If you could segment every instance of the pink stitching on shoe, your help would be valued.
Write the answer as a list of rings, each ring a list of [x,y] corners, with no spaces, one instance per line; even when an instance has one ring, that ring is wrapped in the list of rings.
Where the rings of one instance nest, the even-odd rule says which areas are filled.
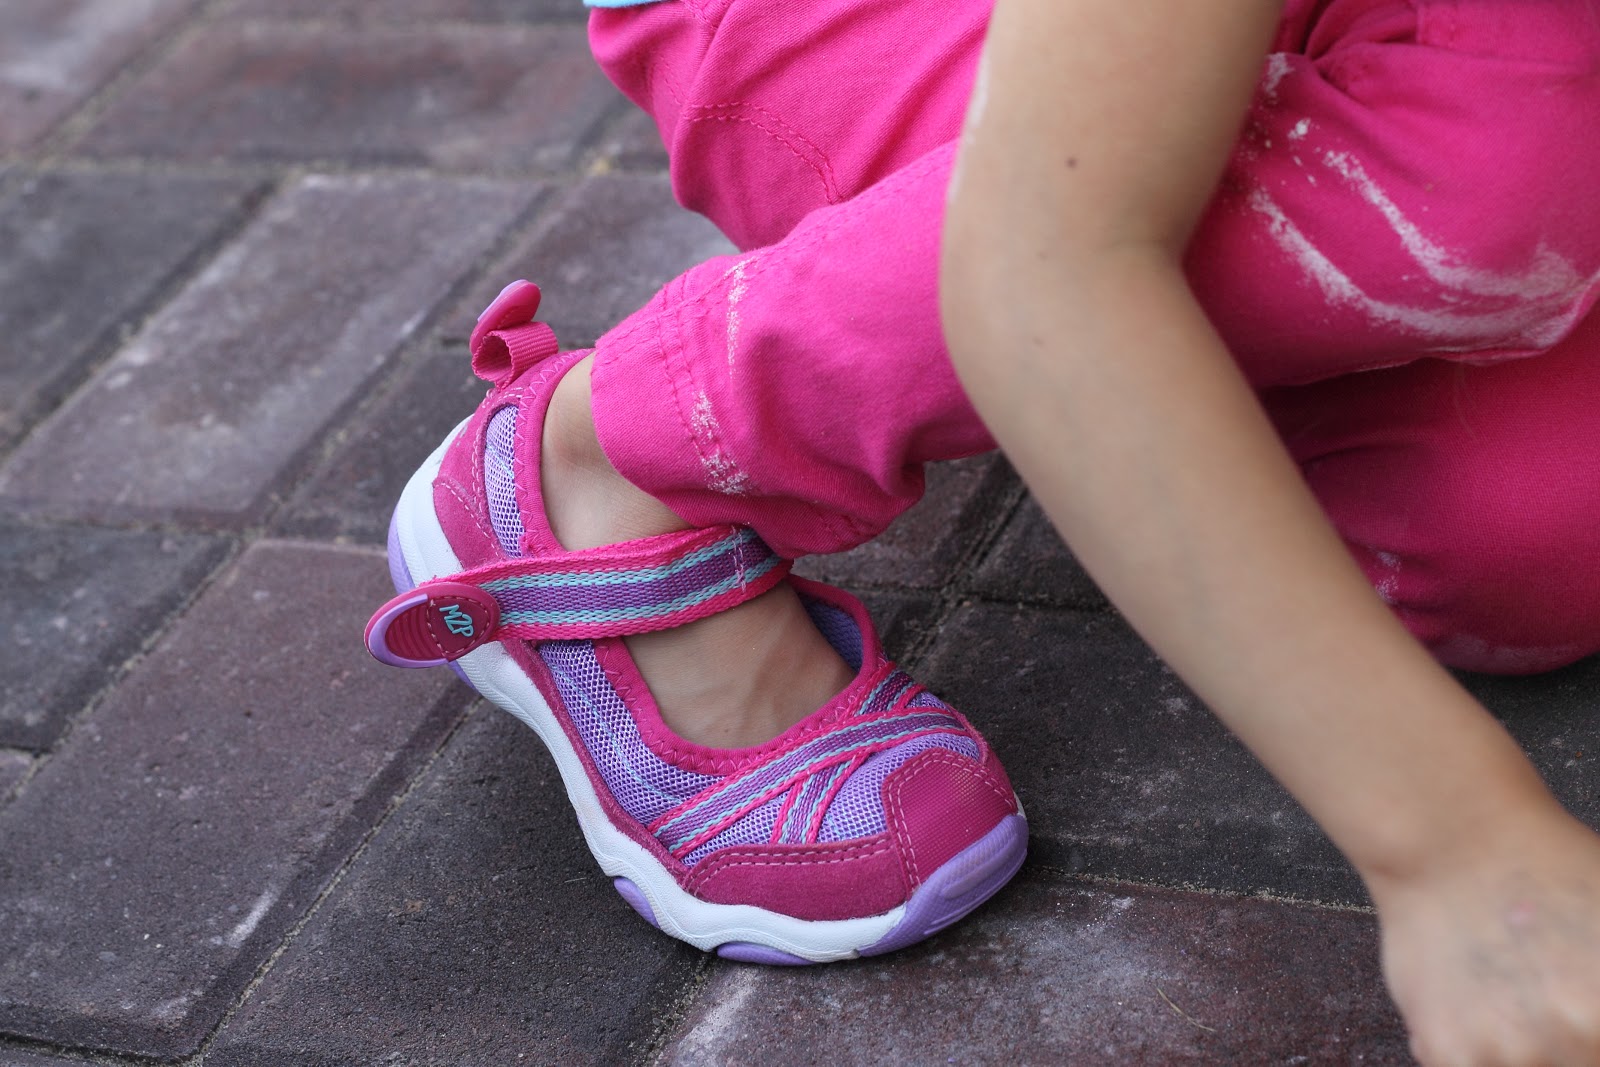
[[[895,846],[884,833],[876,837],[847,845],[822,856],[811,853],[783,855],[745,849],[732,849],[715,853],[698,866],[684,883],[684,888],[697,895],[711,877],[723,870],[740,867],[828,866],[843,863],[855,863],[868,860]],[[799,849],[818,846],[787,846]]]
[[[1004,800],[1008,794],[991,775],[984,764],[946,750],[931,749],[915,757],[891,776],[884,786],[884,802],[889,824],[901,849],[908,880],[913,887],[920,885],[922,880],[918,871],[914,843],[904,829],[904,806],[902,794],[909,784],[926,768],[938,765],[946,765],[973,775]]]
[[[776,814],[772,833],[769,839],[769,844],[783,844],[783,832],[790,812],[798,801],[806,786],[806,781],[799,781],[794,784]]]
[[[434,483],[435,488],[441,487],[452,495],[472,519],[480,534],[491,541],[495,540],[495,536],[491,528],[485,526],[483,519],[479,516],[470,502],[462,496],[462,490],[453,479],[437,478]]]
[[[871,756],[924,736],[954,732],[947,726],[931,726],[888,739],[872,743],[811,765],[754,794],[743,803],[702,828],[700,832],[678,844],[671,852],[676,857],[681,859],[768,802],[789,786],[834,766],[846,759]],[[654,819],[647,828],[654,835],[662,828],[709,796],[714,796],[726,787],[726,782],[714,784]],[[875,721],[876,716],[862,721]],[[959,760],[967,757],[955,756]]]
[[[827,792],[818,802],[803,836],[804,843],[817,843],[817,839],[828,812],[839,792],[850,778],[870,757],[862,754],[852,761],[852,765],[836,779]]]

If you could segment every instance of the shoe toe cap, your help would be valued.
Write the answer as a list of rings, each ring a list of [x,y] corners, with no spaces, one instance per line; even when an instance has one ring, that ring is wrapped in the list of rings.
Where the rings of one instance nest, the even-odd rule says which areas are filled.
[[[988,833],[1005,817],[1018,814],[1018,806],[1008,779],[991,751],[981,761],[944,749],[931,749],[910,758],[885,779],[882,789],[886,826],[900,853],[906,879],[913,890],[951,859]]]

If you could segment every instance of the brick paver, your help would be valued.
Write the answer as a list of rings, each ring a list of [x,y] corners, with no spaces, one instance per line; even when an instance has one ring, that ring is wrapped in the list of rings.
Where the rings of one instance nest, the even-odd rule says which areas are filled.
[[[180,16],[195,6],[197,0],[9,0],[0,7],[0,153],[21,148],[35,142],[118,70],[126,60],[158,37]]]
[[[472,374],[469,356],[463,349],[432,353],[395,373],[377,402],[369,405],[354,421],[335,451],[315,469],[276,523],[281,531],[301,536],[350,539],[382,544],[386,541],[389,516],[408,478],[459,421],[471,413],[487,392],[487,383]]]
[[[13,194],[0,200],[0,368],[0,450],[4,449],[78,382],[89,363],[112,348],[163,284],[236,214],[254,183],[239,179],[193,175],[66,173],[18,175]]]
[[[589,58],[584,31],[580,26],[501,26],[401,27],[242,23],[205,30],[116,100],[79,147],[91,155],[239,161],[339,160],[366,164],[516,170],[559,167],[570,161],[591,130],[619,98]]]
[[[193,535],[17,525],[0,521],[0,588],[5,588],[8,611],[0,636],[0,745],[43,751],[52,745],[67,721],[151,635],[160,631],[170,616],[228,551],[226,541]]]
[[[70,1058],[45,1055],[0,1047],[0,1067],[68,1067],[75,1064],[81,1064],[85,1061],[75,1057]]]
[[[888,584],[928,590],[948,587],[957,566],[974,552],[975,544],[1012,504],[1016,477],[1007,462],[997,454],[929,465],[926,470],[927,490],[924,498],[900,516],[881,536],[846,553],[805,558],[798,569],[805,575],[849,586]]]
[[[543,21],[548,19],[583,20],[584,8],[570,0],[385,0],[380,5],[364,0],[238,0],[226,12],[232,18],[269,18],[302,17],[331,18],[345,21],[410,23],[431,19],[474,21]]]
[[[671,1067],[854,1063],[920,1067],[930,1063],[996,1064],[1338,1063],[1375,1065],[1408,1063],[1404,1034],[1381,989],[1374,924],[1368,916],[1239,899],[1135,887],[1087,887],[1026,871],[1013,886],[965,922],[931,941],[887,959],[813,970],[721,966],[662,1058]]]
[[[629,108],[608,127],[600,142],[602,156],[610,167],[621,170],[666,171],[668,164],[668,158],[654,122],[643,110]]]
[[[371,607],[388,596],[387,568],[375,553],[267,542],[253,547],[204,596],[131,676],[73,731],[68,742],[0,815],[0,1031],[150,1056],[192,1051],[448,726],[467,694],[448,673],[385,670],[369,660],[355,638]]]
[[[1498,715],[1531,756],[1545,780],[1568,809],[1591,826],[1600,828],[1600,657],[1592,657],[1566,669],[1532,677],[1464,676],[1468,688]]]
[[[444,331],[455,341],[467,338],[478,313],[512,279],[527,278],[540,286],[542,295],[539,317],[553,327],[565,348],[587,347],[627,315],[644,305],[669,279],[707,259],[736,250],[707,220],[684,211],[674,203],[668,181],[661,176],[609,175],[588,179],[550,208],[543,225],[499,263],[449,318]]]
[[[1007,523],[976,575],[973,590],[989,598],[1014,602],[1050,604],[1093,610],[1109,610],[1110,606],[1104,595],[1072,556],[1035,500],[1029,494]]]
[[[180,516],[218,526],[242,527],[260,516],[274,487],[333,416],[356,398],[393,351],[406,341],[459,277],[529,202],[533,190],[523,184],[409,177],[313,177],[295,183],[55,416],[23,445],[0,473],[0,495],[25,509],[62,516],[156,518]]]
[[[1365,899],[1357,877],[1312,821],[1240,744],[1116,616],[979,604],[961,609],[944,626],[922,670],[925,681],[964,711],[995,745],[1030,816],[1033,854],[1042,861],[1091,875],[1245,892],[1267,890],[1317,900],[1355,903]]]
[[[697,964],[700,954],[654,930],[633,914],[596,867],[583,842],[554,765],[531,731],[510,716],[485,704],[292,944],[206,1059],[211,1067],[302,1063],[307,1056],[337,1063],[432,1063],[458,1065],[617,1064],[638,1056],[662,1014]]]
[[[0,749],[0,804],[4,803],[14,789],[22,780],[33,763],[34,757],[26,751],[10,749]]]

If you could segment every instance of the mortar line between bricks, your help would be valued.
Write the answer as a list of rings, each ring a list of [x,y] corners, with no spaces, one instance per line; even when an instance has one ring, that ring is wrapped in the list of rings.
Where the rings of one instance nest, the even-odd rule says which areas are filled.
[[[360,838],[302,914],[287,930],[277,946],[269,953],[208,1034],[203,1038],[195,1052],[180,1061],[177,1067],[200,1067],[216,1042],[237,1014],[266,979],[277,962],[297,940],[301,932],[319,912],[324,903],[338,890],[349,871],[365,854],[375,838],[419,787],[464,725],[484,708],[492,706],[483,698],[479,697],[469,701],[405,785],[392,796],[379,816]]]
[[[314,14],[250,14],[233,17],[223,24],[231,28],[248,29],[267,29],[289,27],[318,31],[343,30],[394,30],[398,31],[441,30],[448,32],[474,32],[485,30],[528,28],[568,28],[587,25],[587,14],[575,3],[578,14],[545,14],[519,18],[514,16],[478,19],[455,17],[386,16],[341,18]],[[224,0],[231,5],[235,0]]]
[[[488,164],[454,167],[439,163],[419,163],[412,161],[388,163],[333,156],[289,156],[276,160],[173,160],[167,157],[142,155],[131,153],[105,156],[62,154],[39,160],[15,159],[0,161],[8,166],[43,170],[72,167],[138,170],[142,172],[164,173],[181,169],[205,174],[213,169],[224,172],[296,177],[307,174],[330,175],[414,176],[440,178],[477,178],[516,181],[553,181],[572,176],[583,177],[583,170],[577,162],[558,166]],[[575,142],[574,160],[581,160],[586,147]]]
[[[32,750],[5,745],[0,745],[0,756],[7,755],[21,756],[28,761],[28,770],[24,771],[23,775],[8,788],[0,792],[0,812],[19,794],[23,783],[31,777],[33,766],[41,756]]]
[[[477,259],[465,269],[396,351],[394,357],[376,370],[353,402],[331,416],[326,428],[283,466],[291,472],[254,525],[264,532],[271,530],[286,508],[290,507],[299,493],[343,447],[352,428],[360,424],[364,416],[392,397],[405,373],[431,358],[439,358],[452,347],[440,336],[440,329],[492,266],[511,251],[545,213],[545,207],[558,199],[555,182],[545,182],[526,208],[515,217]]]
[[[1030,863],[1023,870],[1052,876],[1063,882],[1092,886],[1105,889],[1122,888],[1187,893],[1238,901],[1260,901],[1297,908],[1376,917],[1376,909],[1371,906],[1320,900],[1266,890],[1244,893],[1189,883],[1171,884],[1103,875],[1086,874],[1044,863]]]
[[[119,68],[75,108],[64,116],[36,145],[29,155],[40,160],[47,160],[64,153],[67,148],[82,137],[105,112],[112,100],[128,86],[166,60],[190,39],[202,32],[215,13],[229,4],[232,0],[203,0],[174,18],[171,28],[128,57]]]
[[[412,162],[365,162],[333,157],[285,158],[277,161],[219,158],[207,160],[191,160],[139,155],[96,156],[68,154],[37,161],[0,159],[0,163],[15,168],[6,178],[7,183],[33,175],[64,174],[136,174],[234,178],[287,184],[309,175],[463,179],[472,178],[507,180],[550,181],[581,173],[576,166],[543,170],[531,167],[496,169],[491,166],[455,170],[442,166]]]
[[[993,595],[974,590],[968,592],[964,599],[977,603],[1057,614],[1080,614],[1099,618],[1122,617],[1114,605],[1106,604],[1094,605],[1064,600],[1026,599]]]
[[[374,838],[418,787],[459,731],[479,708],[488,706],[486,700],[479,698],[468,702],[415,772],[391,798],[380,815],[365,832],[296,922],[292,924],[277,947],[269,954],[210,1033],[202,1040],[195,1052],[176,1060],[125,1053],[105,1053],[0,1032],[0,1050],[11,1046],[109,1067],[144,1067],[158,1064],[167,1067],[199,1067],[228,1024],[264,980],[275,963],[319,910],[325,900],[338,888],[349,869],[363,855]]]
[[[706,952],[697,962],[696,968],[661,1014],[653,1031],[636,1057],[631,1061],[634,1067],[663,1067],[667,1050],[678,1035],[691,1010],[704,994],[714,974],[716,958]]]
[[[211,534],[213,538],[224,542],[227,547],[218,561],[142,640],[137,648],[119,663],[103,684],[86,698],[78,709],[64,717],[62,727],[47,749],[39,753],[20,781],[14,785],[7,803],[19,797],[22,792],[67,745],[81,723],[89,718],[109,696],[171,631],[176,624],[234,563],[248,545],[242,539]]]
[[[583,172],[586,177],[595,177],[613,173],[624,174],[662,176],[670,176],[670,164],[645,167],[627,167],[617,166],[613,157],[600,150],[612,139],[631,118],[640,113],[632,101],[624,100],[621,106],[614,108],[615,113],[600,123],[594,152]]]
[[[930,652],[939,634],[964,603],[971,599],[968,589],[972,575],[1026,496],[1026,490],[1007,461],[1005,471],[1012,483],[999,493],[999,505],[993,511],[992,517],[979,523],[978,532],[951,570],[951,577],[938,588],[935,595],[936,611],[928,627],[906,652],[904,659],[907,669],[919,669],[925,656]]]
[[[103,1067],[149,1067],[163,1063],[158,1060],[137,1056],[117,1055],[83,1049],[74,1046],[60,1045],[47,1041],[0,1033],[0,1052],[13,1051],[39,1056],[44,1056]],[[162,1067],[172,1067],[169,1063]]]

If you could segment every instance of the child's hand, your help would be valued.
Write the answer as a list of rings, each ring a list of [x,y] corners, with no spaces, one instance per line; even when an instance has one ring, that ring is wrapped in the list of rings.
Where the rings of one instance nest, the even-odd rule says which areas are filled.
[[[1590,1067],[1600,1066],[1600,837],[1565,816],[1545,817],[1510,840],[1500,833],[1473,862],[1403,880],[1372,885],[1382,924],[1384,969],[1392,993],[1410,1029],[1413,1052],[1424,1065],[1552,1065]]]

